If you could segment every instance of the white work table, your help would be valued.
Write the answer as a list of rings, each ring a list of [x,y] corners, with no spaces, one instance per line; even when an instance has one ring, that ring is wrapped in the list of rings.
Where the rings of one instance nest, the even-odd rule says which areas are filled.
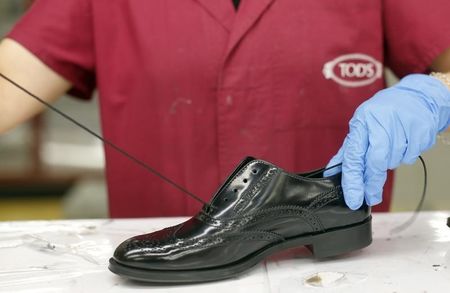
[[[408,219],[412,213],[378,213],[373,215],[373,243],[365,249],[332,259],[318,261],[312,258],[308,251],[302,248],[272,257],[252,270],[238,278],[205,284],[178,286],[157,286],[129,281],[112,274],[107,268],[108,260],[116,246],[122,241],[132,236],[156,230],[180,222],[183,218],[162,218],[115,220],[34,221],[28,222],[0,222],[0,292],[129,292],[151,290],[151,292],[206,292],[210,293],[233,292],[257,293],[264,292],[425,292],[450,292],[450,229],[446,224],[446,220],[450,215],[450,210],[440,212],[422,212],[412,226],[397,234],[393,234],[391,230]]]

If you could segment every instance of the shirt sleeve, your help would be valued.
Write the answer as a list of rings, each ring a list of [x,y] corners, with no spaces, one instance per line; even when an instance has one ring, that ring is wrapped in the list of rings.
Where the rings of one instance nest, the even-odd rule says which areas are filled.
[[[69,94],[86,99],[90,98],[95,87],[95,61],[91,7],[90,0],[36,0],[29,10],[6,37],[18,42],[53,70],[73,84]]]
[[[386,64],[400,77],[412,73],[423,73],[427,72],[429,67],[434,59],[450,47],[450,0],[383,0],[383,12],[385,32],[386,48]]]

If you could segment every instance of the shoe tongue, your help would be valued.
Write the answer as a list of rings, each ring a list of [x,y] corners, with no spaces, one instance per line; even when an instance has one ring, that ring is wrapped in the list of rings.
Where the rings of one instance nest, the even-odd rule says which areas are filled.
[[[247,157],[243,159],[235,169],[228,177],[227,179],[221,186],[218,190],[213,197],[211,202],[222,192],[224,188],[235,176],[240,170],[250,162],[256,160],[255,158],[248,156]]]

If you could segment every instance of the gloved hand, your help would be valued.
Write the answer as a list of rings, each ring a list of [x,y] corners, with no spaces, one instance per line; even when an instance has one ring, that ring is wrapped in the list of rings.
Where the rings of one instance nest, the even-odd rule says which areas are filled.
[[[342,163],[342,185],[346,203],[352,209],[358,209],[362,204],[365,198],[367,205],[376,205],[382,201],[382,189],[387,177],[387,170],[397,168],[401,163],[412,164],[421,153],[430,148],[434,144],[438,133],[446,129],[450,122],[450,91],[441,81],[428,75],[414,74],[404,78],[396,85],[381,91],[358,107],[349,123],[349,132],[337,154],[332,158],[326,167]],[[338,172],[336,167],[325,172],[326,177]]]

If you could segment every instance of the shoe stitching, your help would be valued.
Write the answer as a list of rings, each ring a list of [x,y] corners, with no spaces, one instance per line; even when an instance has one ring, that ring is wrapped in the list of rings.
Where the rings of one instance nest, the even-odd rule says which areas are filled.
[[[282,211],[284,212],[279,211],[278,213],[270,215],[272,216],[278,218],[276,219],[289,218],[295,218],[303,220],[310,227],[312,231],[310,232],[315,232],[317,229],[317,224],[312,224],[318,222],[313,220],[315,219],[308,218],[308,215],[300,213],[291,210],[289,211]],[[258,225],[258,223],[261,219],[265,219],[265,216],[261,215],[257,217],[256,217],[245,223],[245,225],[244,229],[246,229],[250,227],[255,224]]]
[[[335,187],[328,193],[321,197],[319,197],[312,202],[308,207],[311,211],[312,212],[313,212],[319,209],[333,201],[339,199],[342,195],[342,189],[338,186],[336,187]],[[321,231],[325,231],[325,228],[321,220],[318,216],[314,214],[315,215],[315,219],[319,226]]]
[[[322,178],[311,178],[305,177],[287,172],[281,168],[278,167],[270,163],[263,160],[261,160],[255,159],[255,160],[248,163],[241,168],[243,169],[247,169],[250,164],[257,162],[269,167],[274,168],[284,173],[288,176],[298,180],[304,181],[315,182],[325,181],[329,181],[330,180],[326,177]],[[237,173],[236,176],[232,178],[234,179],[237,176]],[[238,175],[240,173],[239,171]]]
[[[321,231],[325,231],[325,228],[320,218],[314,212],[319,209],[331,202],[339,198],[341,194],[341,190],[339,186],[337,186],[328,191],[321,194],[312,202],[309,204],[307,208],[311,214],[311,221],[315,227],[315,232]]]
[[[247,218],[267,212],[278,209],[288,209],[301,210],[307,212],[311,212],[311,205],[317,201],[317,204],[319,204],[318,200],[315,200],[306,207],[295,205],[281,205],[275,206],[268,208],[262,209],[254,213],[248,215],[242,216],[224,217],[220,219],[217,219],[208,214],[201,210],[198,216],[200,220],[204,220],[206,218],[208,222],[219,223],[224,222],[232,220],[237,220]],[[334,187],[330,189],[317,195],[320,199],[325,196],[329,196],[338,197],[339,194],[334,192],[339,188]],[[319,206],[314,206],[315,209],[319,208]],[[213,226],[218,226],[217,224],[215,225]]]
[[[244,226],[258,221],[262,218],[265,218],[269,216],[278,218],[280,215],[283,216],[289,213],[293,216],[297,216],[300,218],[304,219],[307,224],[315,231],[319,229],[316,224],[311,224],[319,222],[312,213],[304,208],[296,206],[279,206],[259,211],[259,212],[251,215],[240,217],[233,218],[229,218],[224,221],[215,219],[207,215],[203,215],[207,217],[200,216],[199,220],[214,227],[221,228],[226,231],[233,229],[240,228]]]
[[[233,208],[233,210],[236,214],[240,214],[243,208],[245,203],[246,203],[256,195],[256,193],[266,186],[272,177],[273,177],[279,173],[279,170],[276,168],[270,168],[256,183],[251,186],[251,189],[247,190],[241,197],[241,199],[237,202]]]
[[[323,226],[320,220],[317,215],[308,210],[286,209],[277,210],[275,214],[269,216],[277,218],[282,218],[288,216],[293,217],[297,217],[302,219],[309,225],[313,232],[317,232],[323,230],[324,230]],[[244,224],[247,225],[257,222],[268,215],[260,214],[254,217],[249,221]]]
[[[227,184],[224,186],[222,190],[225,191],[230,185],[232,183],[246,171],[251,164],[260,163],[267,165],[268,164],[263,161],[258,160],[254,160],[244,165],[239,172],[234,175],[231,180],[229,180]],[[215,197],[211,203],[211,207],[212,206],[215,208],[214,206],[214,202],[218,199]],[[245,195],[246,191],[243,195]],[[217,196],[219,195],[218,193]]]
[[[135,248],[139,248],[141,247],[141,243],[145,243],[155,245],[166,243],[174,243],[177,239],[173,237],[173,231],[176,229],[180,229],[178,228],[182,226],[181,224],[178,225],[166,228],[163,230],[167,230],[163,236],[167,237],[168,238],[164,238],[163,237],[164,241],[162,241],[158,239],[141,239],[143,240],[137,239],[132,239],[128,242],[126,246],[127,250],[129,250]],[[145,236],[152,237],[153,232],[145,235],[141,235],[141,236]]]
[[[312,178],[305,177],[298,175],[289,173],[284,171],[285,174],[286,175],[290,177],[299,181],[317,182],[326,181],[330,181],[329,177],[315,178],[310,177]],[[283,171],[284,170],[280,169],[281,170]]]
[[[238,240],[241,241],[255,240],[260,241],[283,241],[284,237],[276,233],[265,231],[256,230],[252,231],[238,232],[228,235],[217,235],[214,237],[206,237],[184,240],[179,238],[177,244],[171,241],[165,242],[160,241],[158,242],[143,240],[133,243],[133,248],[145,249],[146,251],[150,251],[161,252],[178,247],[183,251],[195,247],[209,248],[221,245]],[[166,246],[152,246],[155,245],[159,245],[162,244]],[[168,248],[167,245],[171,245]]]
[[[308,209],[313,210],[317,210],[317,209],[322,207],[328,203],[329,203],[329,200],[332,200],[339,197],[342,194],[340,186],[336,186],[330,190],[322,196],[317,197],[308,207]]]
[[[235,222],[237,222],[237,228],[259,220],[261,217],[274,212],[279,212],[271,217],[276,217],[283,214],[289,213],[297,215],[305,220],[315,232],[325,229],[318,216],[313,213],[313,211],[318,209],[338,198],[342,193],[339,185],[330,189],[318,195],[317,198],[306,207],[297,206],[295,205],[286,205],[276,206],[264,209],[250,215],[217,219],[216,219],[205,213],[201,213],[196,217],[203,222],[212,226],[218,227],[222,227],[226,226],[226,229],[236,228]]]
[[[243,166],[239,172],[234,176],[232,178],[223,188],[223,190],[226,190],[229,186],[232,183],[239,177],[248,169],[251,164],[255,164],[260,163],[266,167],[271,167],[269,168],[274,169],[280,172],[283,171],[283,170],[267,162],[260,160],[254,160],[250,162],[249,162]],[[216,200],[216,198],[213,198],[213,200],[211,203],[211,204],[215,209],[215,206],[213,205]],[[241,196],[245,196],[248,191],[248,190],[244,192],[245,193]]]
[[[280,242],[285,240],[284,238],[280,239],[281,238],[263,237],[254,236],[251,236],[247,237],[243,237],[245,238],[239,237],[234,237],[231,239],[227,239],[213,246],[214,245],[209,246],[208,248],[214,247],[215,248],[222,246],[226,246],[227,244],[228,243],[239,240],[238,241],[240,242],[245,241],[267,241],[271,243],[276,242],[276,241]]]

